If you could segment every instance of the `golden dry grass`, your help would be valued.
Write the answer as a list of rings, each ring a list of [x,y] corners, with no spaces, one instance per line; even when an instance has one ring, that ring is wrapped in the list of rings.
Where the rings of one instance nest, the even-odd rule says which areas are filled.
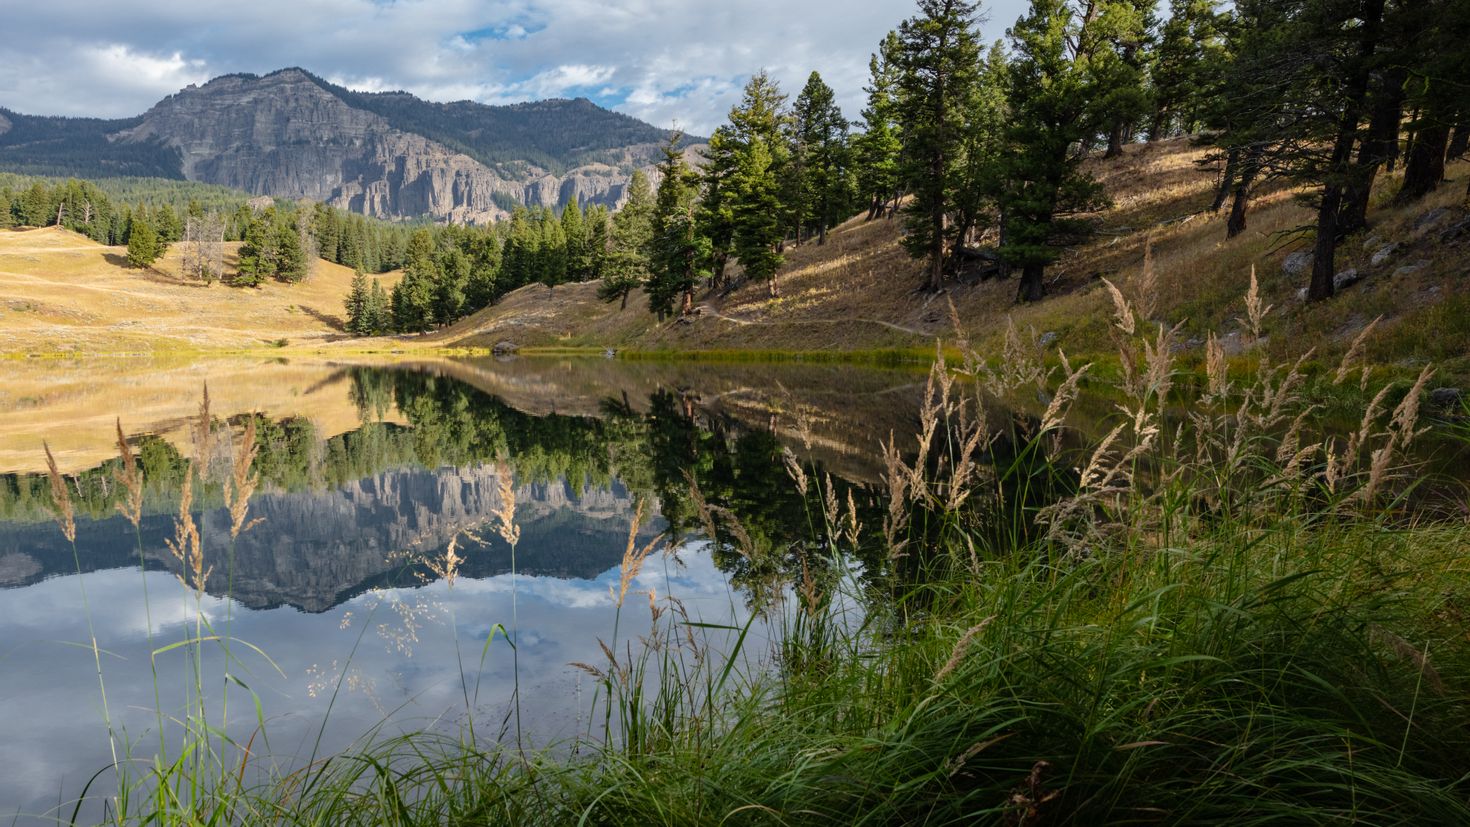
[[[181,278],[179,244],[152,268],[140,270],[126,266],[125,250],[100,244],[58,227],[18,231],[0,231],[0,354],[115,353],[148,353],[173,350],[242,350],[285,345],[319,345],[342,337],[343,300],[353,275],[350,269],[318,260],[311,277],[297,285],[270,283],[254,289],[207,286]],[[238,255],[238,244],[226,244],[226,270],[232,270]],[[382,275],[385,289],[397,281],[398,274]]]

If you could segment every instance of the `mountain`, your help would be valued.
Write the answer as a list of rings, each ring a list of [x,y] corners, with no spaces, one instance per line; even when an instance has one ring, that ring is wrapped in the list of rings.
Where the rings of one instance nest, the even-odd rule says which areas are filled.
[[[361,93],[340,87],[294,67],[262,76],[240,74],[223,76],[169,96],[137,118],[116,120],[34,117],[0,109],[0,170],[46,175],[87,177],[146,176],[193,180],[286,199],[313,199],[368,216],[392,219],[423,217],[465,223],[481,223],[503,217],[516,205],[559,207],[573,200],[614,206],[621,201],[631,171],[652,166],[671,133],[578,98],[493,107],[472,102],[432,103],[403,92]]]

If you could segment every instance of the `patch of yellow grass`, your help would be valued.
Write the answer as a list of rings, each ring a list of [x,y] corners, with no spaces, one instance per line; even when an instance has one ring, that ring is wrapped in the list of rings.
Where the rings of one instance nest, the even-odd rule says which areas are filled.
[[[63,353],[146,353],[169,350],[239,350],[287,345],[316,345],[343,337],[343,302],[353,274],[350,269],[319,260],[305,282],[293,285],[272,282],[255,289],[200,284],[180,277],[180,248],[176,244],[152,269],[127,267],[124,249],[105,246],[58,227],[0,233],[0,353],[50,354]],[[227,270],[234,270],[239,244],[227,244],[225,260]],[[386,290],[399,279],[398,273],[380,276]]]

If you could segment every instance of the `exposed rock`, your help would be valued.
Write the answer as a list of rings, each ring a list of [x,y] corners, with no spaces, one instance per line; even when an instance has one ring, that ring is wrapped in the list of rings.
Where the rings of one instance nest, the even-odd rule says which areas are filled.
[[[1460,407],[1464,398],[1464,392],[1458,387],[1440,387],[1429,391],[1429,400],[1432,406],[1441,409],[1451,409]]]
[[[1415,231],[1425,231],[1431,229],[1447,220],[1450,215],[1450,211],[1444,207],[1437,207],[1427,211],[1416,219],[1413,225]]]
[[[1295,294],[1297,301],[1304,302],[1308,299],[1309,292],[1308,288],[1304,287],[1298,289]]]
[[[492,352],[496,354],[512,354],[517,352],[519,348],[516,344],[507,340],[503,340],[493,345]]]
[[[1382,240],[1377,234],[1372,234],[1363,240],[1362,248],[1365,252],[1374,248],[1374,247],[1382,244]]]
[[[1304,274],[1310,269],[1314,257],[1312,251],[1298,251],[1287,255],[1282,262],[1282,268],[1284,273],[1290,276],[1300,276]]]
[[[1441,233],[1440,238],[1441,243],[1448,243],[1458,241],[1470,235],[1470,217],[1467,217],[1457,222],[1446,229]]]
[[[1383,264],[1397,252],[1401,245],[1395,241],[1380,248],[1371,256],[1370,263],[1372,266],[1377,267]]]
[[[1056,342],[1060,335],[1054,331],[1045,331],[1039,338],[1039,344],[1043,347],[1048,347]]]
[[[1396,278],[1414,273],[1424,269],[1429,265],[1428,261],[1421,260],[1398,267],[1394,270],[1391,277]]]
[[[1338,272],[1333,279],[1334,290],[1339,291],[1360,281],[1362,277],[1356,269],[1351,268]]]
[[[505,204],[558,207],[572,200],[615,207],[624,197],[629,175],[619,167],[598,163],[575,168],[559,177],[530,162],[488,165],[422,135],[396,129],[382,116],[350,105],[301,70],[286,70],[262,77],[243,75],[225,76],[166,98],[147,112],[138,125],[112,136],[122,142],[158,141],[181,152],[181,168],[186,178],[284,199],[310,199],[361,214],[383,218],[427,216],[459,223],[481,223],[506,216]],[[630,165],[647,166],[651,153],[630,153]]]

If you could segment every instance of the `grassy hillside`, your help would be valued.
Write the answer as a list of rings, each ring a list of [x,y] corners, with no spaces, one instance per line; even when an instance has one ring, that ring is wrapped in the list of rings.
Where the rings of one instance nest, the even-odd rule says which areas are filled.
[[[127,266],[124,249],[105,246],[67,230],[47,228],[23,231],[0,231],[0,354],[143,353],[159,351],[245,349],[291,345],[317,345],[342,337],[343,299],[351,282],[352,270],[322,261],[316,262],[312,275],[299,285],[269,283],[255,290],[220,285],[205,286],[180,276],[180,251],[177,245],[152,268],[140,270]],[[239,244],[226,244],[225,268],[234,268]],[[386,289],[396,282],[397,273],[380,277]]]
[[[1470,287],[1463,278],[1466,237],[1445,243],[1441,234],[1466,219],[1462,182],[1470,164],[1451,165],[1451,183],[1421,203],[1402,208],[1386,205],[1399,184],[1393,176],[1381,176],[1369,233],[1340,247],[1339,271],[1355,267],[1367,277],[1321,307],[1305,307],[1294,296],[1307,277],[1285,275],[1280,264],[1289,253],[1307,245],[1291,232],[1311,219],[1292,192],[1279,188],[1256,198],[1245,235],[1226,242],[1223,214],[1209,213],[1216,173],[1195,163],[1203,152],[1180,139],[1130,147],[1122,158],[1090,164],[1114,205],[1091,217],[1098,230],[1090,242],[1071,249],[1047,274],[1048,299],[1030,307],[1015,304],[1016,281],[954,282],[942,296],[922,291],[920,266],[901,249],[898,221],[853,219],[831,234],[827,245],[788,249],[788,262],[779,277],[782,298],[768,299],[764,284],[744,284],[725,295],[702,294],[699,315],[683,322],[657,323],[636,295],[625,310],[596,301],[594,285],[528,286],[433,338],[443,342],[489,347],[505,339],[523,346],[600,346],[660,350],[782,349],[794,350],[850,350],[931,346],[935,336],[954,338],[948,303],[953,302],[965,333],[985,350],[1000,345],[1009,318],[1024,332],[1051,333],[1067,352],[1094,353],[1112,351],[1107,326],[1112,304],[1101,278],[1113,280],[1155,320],[1184,324],[1183,338],[1199,351],[1209,331],[1225,337],[1227,350],[1238,342],[1237,308],[1255,266],[1265,300],[1281,308],[1268,329],[1270,348],[1279,355],[1318,346],[1321,352],[1341,351],[1372,318],[1383,316],[1370,347],[1383,360],[1404,355],[1450,363],[1453,369],[1469,373]],[[1370,265],[1371,256],[1390,242],[1402,245],[1380,266]],[[1420,263],[1419,270],[1394,276],[1395,270]],[[1151,268],[1144,268],[1145,248],[1151,248]]]

